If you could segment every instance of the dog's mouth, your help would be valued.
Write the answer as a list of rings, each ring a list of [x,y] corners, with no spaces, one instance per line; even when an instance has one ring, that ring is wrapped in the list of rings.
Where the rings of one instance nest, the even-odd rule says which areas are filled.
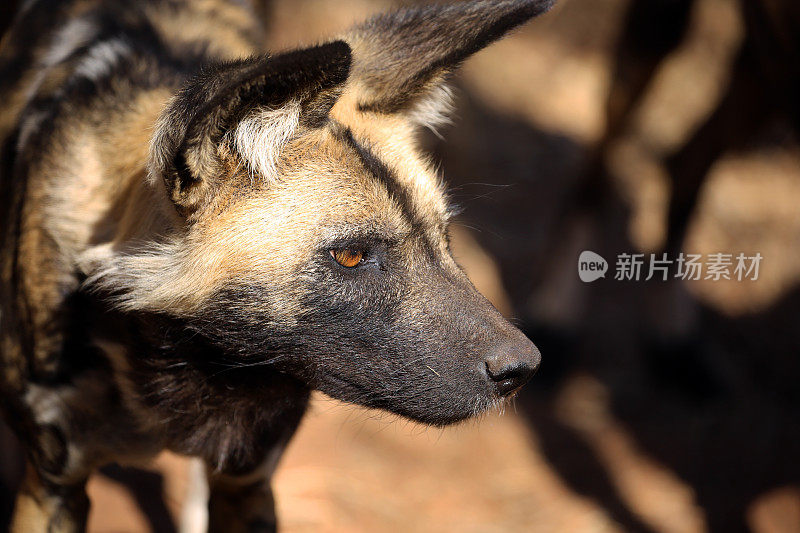
[[[364,403],[368,400],[375,400],[377,395],[362,385],[349,378],[333,373],[327,373],[317,378],[316,388],[334,397],[343,397],[349,401],[355,401],[359,403]]]
[[[483,393],[474,391],[459,398],[454,395],[436,398],[434,394],[426,401],[422,401],[419,395],[410,394],[406,397],[396,391],[383,391],[367,386],[341,374],[327,372],[317,377],[313,387],[333,398],[370,408],[384,410],[424,424],[436,426],[445,426],[457,423],[471,418],[483,416],[493,411],[502,413],[517,391],[505,397],[498,397],[488,392]]]

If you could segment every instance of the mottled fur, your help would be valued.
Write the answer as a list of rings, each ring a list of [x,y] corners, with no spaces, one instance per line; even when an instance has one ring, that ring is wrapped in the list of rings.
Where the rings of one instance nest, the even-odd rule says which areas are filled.
[[[269,479],[281,452],[301,419],[311,389],[432,424],[447,424],[482,412],[521,386],[539,364],[538,350],[475,290],[450,256],[446,232],[450,212],[439,178],[414,144],[418,126],[434,127],[445,120],[450,98],[442,79],[467,56],[548,7],[550,1],[482,1],[409,9],[373,19],[330,43],[273,56],[263,55],[256,13],[243,2],[155,0],[124,2],[38,0],[24,5],[0,47],[0,93],[6,106],[0,114],[0,387],[4,413],[27,448],[29,473],[17,504],[15,531],[82,530],[88,505],[83,487],[90,471],[107,462],[146,459],[164,448],[203,459],[210,474],[210,529],[234,531],[276,527]],[[355,268],[339,266],[331,251],[356,249],[364,258]]]

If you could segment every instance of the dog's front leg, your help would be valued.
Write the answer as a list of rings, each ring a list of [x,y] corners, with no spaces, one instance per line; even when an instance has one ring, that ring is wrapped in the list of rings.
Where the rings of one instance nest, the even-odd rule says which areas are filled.
[[[250,461],[229,463],[221,468],[211,463],[206,465],[209,491],[208,516],[208,530],[213,533],[217,532],[236,533],[263,533],[277,531],[274,500],[271,484],[272,476],[289,441],[299,424],[307,399],[304,397],[298,400],[294,408],[284,413],[280,418],[273,420],[276,432],[266,431],[251,447]]]
[[[280,438],[266,451],[260,464],[247,472],[228,473],[208,470],[209,498],[209,532],[252,533],[262,533],[273,532],[277,530],[274,499],[271,484],[272,475],[291,435],[289,432],[284,438]]]
[[[271,472],[264,472],[255,472],[245,476],[235,476],[213,473],[209,477],[210,496],[209,501],[209,532],[254,533],[276,532],[276,519],[271,482]]]
[[[17,497],[11,528],[11,533],[31,533],[35,532],[68,533],[85,531],[89,502],[85,489],[85,481],[68,485],[59,485],[51,483],[42,478],[30,462],[27,467],[26,475]]]

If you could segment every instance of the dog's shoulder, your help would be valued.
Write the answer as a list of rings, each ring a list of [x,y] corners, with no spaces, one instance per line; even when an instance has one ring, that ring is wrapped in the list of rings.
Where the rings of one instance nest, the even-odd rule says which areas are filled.
[[[126,219],[142,221],[142,213],[159,213],[156,206],[143,187],[150,138],[158,115],[183,82],[208,61],[236,59],[260,51],[260,20],[243,2],[150,0],[127,2],[92,0],[35,0],[23,3],[0,45],[0,154],[0,278],[4,317],[28,317],[32,323],[9,325],[10,330],[45,331],[37,322],[58,324],[52,316],[62,300],[79,286],[80,262],[84,250],[112,239]],[[32,339],[37,352],[57,353],[51,345],[59,339]],[[31,307],[35,312],[23,313],[19,305]]]

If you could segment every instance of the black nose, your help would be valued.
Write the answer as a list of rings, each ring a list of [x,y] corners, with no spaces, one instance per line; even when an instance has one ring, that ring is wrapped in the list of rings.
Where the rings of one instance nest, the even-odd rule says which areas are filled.
[[[516,391],[526,384],[536,372],[540,363],[541,356],[537,348],[526,338],[526,342],[508,346],[504,346],[496,350],[496,355],[486,360],[486,370],[488,376],[494,384],[497,394],[501,396],[507,396]]]

